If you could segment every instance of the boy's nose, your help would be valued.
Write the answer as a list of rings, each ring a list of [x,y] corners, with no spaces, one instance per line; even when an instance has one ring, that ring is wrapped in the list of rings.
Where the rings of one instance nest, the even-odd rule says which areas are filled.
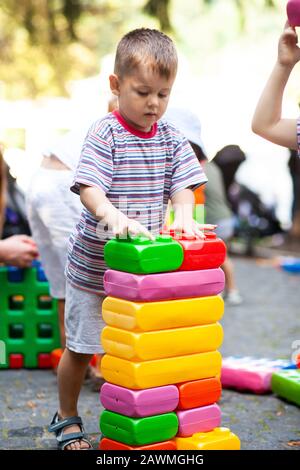
[[[151,109],[152,108],[158,107],[158,97],[153,95],[154,96],[149,96],[148,105]]]

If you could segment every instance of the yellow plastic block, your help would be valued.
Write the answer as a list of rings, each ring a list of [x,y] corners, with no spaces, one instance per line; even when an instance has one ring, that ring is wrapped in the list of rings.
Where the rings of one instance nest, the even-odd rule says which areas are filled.
[[[238,437],[227,428],[223,427],[219,427],[221,428],[216,428],[212,431],[203,433],[197,433],[190,437],[183,438],[179,437],[174,439],[176,444],[177,450],[240,450],[240,441]]]
[[[149,331],[173,328],[177,328],[214,323],[222,318],[224,311],[224,304],[223,299],[219,296],[204,297],[156,302],[134,302],[112,297],[107,297],[104,301],[102,307],[102,315],[104,320],[108,325],[131,331]]]
[[[111,355],[126,359],[133,361],[146,361],[150,360],[194,354],[203,352],[214,351],[220,347],[223,337],[223,331],[222,326],[218,323],[182,328],[176,328],[164,330],[139,333],[128,331],[113,327],[107,326],[102,330],[101,342],[105,352]]]
[[[141,389],[179,383],[180,382],[190,381],[219,375],[221,370],[221,354],[217,351],[203,353],[155,360],[143,362],[136,362],[130,361],[105,354],[101,362],[101,371],[105,380],[114,384],[133,389]]]

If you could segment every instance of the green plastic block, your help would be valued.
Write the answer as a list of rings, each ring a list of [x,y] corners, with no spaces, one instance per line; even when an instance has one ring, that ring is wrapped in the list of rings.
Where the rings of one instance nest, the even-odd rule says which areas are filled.
[[[48,295],[40,295],[38,299],[38,308],[40,309],[44,309],[46,310],[51,309],[52,303],[52,298]]]
[[[9,308],[12,310],[22,310],[24,307],[24,297],[21,295],[12,295],[9,300]]]
[[[24,328],[23,324],[11,324],[9,327],[9,337],[12,338],[23,338],[24,336]]]
[[[272,391],[281,397],[300,406],[300,369],[288,369],[286,370],[282,370],[277,372],[272,375],[271,384]]]
[[[39,324],[38,327],[38,337],[43,338],[51,338],[53,334],[53,328],[51,324]]]
[[[120,239],[114,239],[107,242],[104,248],[104,256],[106,264],[113,269],[139,274],[144,274],[164,272],[177,270],[183,262],[183,250],[180,244],[167,235],[161,235],[156,237],[155,242],[143,237]]]
[[[4,345],[4,352],[1,356],[0,368],[8,368],[10,363],[10,357],[19,356],[23,356],[22,365],[27,368],[38,368],[38,355],[50,353],[53,350],[60,347],[57,301],[49,297],[49,283],[38,279],[37,267],[29,268],[22,270],[11,271],[6,267],[0,267],[0,339]]]
[[[178,419],[176,413],[167,413],[159,415],[155,415],[143,418],[132,418],[106,410],[104,410],[100,417],[100,429],[104,436],[129,445],[144,445],[171,439],[178,433]]]

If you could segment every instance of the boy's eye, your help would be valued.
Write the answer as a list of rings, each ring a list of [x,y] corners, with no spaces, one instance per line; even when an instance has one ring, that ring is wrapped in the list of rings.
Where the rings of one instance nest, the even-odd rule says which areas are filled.
[[[147,96],[148,94],[148,92],[138,91],[136,92],[141,96]]]
[[[168,96],[165,94],[161,94],[161,92],[158,96],[161,98],[165,98]]]

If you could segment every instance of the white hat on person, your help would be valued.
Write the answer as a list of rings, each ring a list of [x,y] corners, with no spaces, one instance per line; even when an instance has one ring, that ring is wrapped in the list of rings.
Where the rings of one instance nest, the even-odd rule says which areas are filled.
[[[205,155],[206,151],[201,136],[201,124],[198,116],[187,108],[171,107],[165,112],[163,119],[172,124],[191,142],[199,146],[202,150]]]

